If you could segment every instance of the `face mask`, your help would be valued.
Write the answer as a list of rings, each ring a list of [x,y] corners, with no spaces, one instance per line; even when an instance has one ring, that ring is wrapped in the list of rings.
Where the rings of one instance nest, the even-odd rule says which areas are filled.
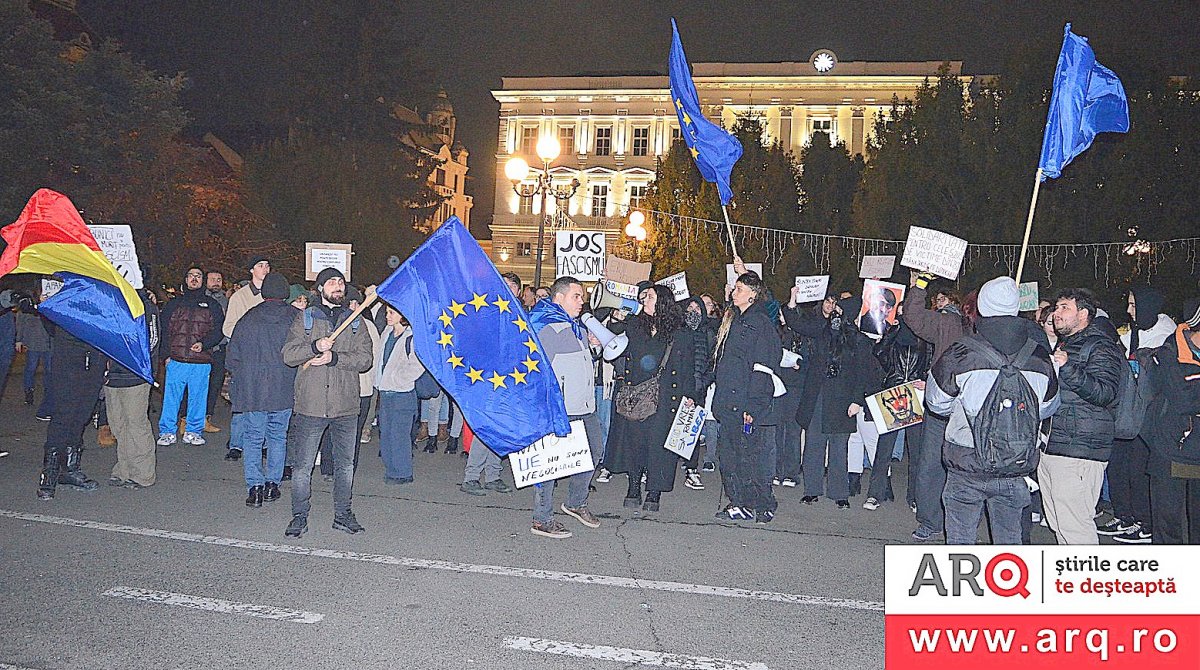
[[[702,319],[701,314],[695,312],[687,311],[684,320],[689,329],[696,330],[700,326]]]

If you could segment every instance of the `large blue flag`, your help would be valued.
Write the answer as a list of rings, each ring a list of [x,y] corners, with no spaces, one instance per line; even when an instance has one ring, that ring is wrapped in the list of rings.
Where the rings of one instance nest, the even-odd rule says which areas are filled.
[[[377,290],[378,296],[402,312],[412,326],[416,355],[447,392],[455,399],[467,423],[483,443],[502,456],[522,449],[551,433],[564,437],[571,431],[563,396],[548,359],[519,301],[457,217],[449,218]]]
[[[704,179],[717,185],[722,205],[726,205],[734,198],[730,183],[730,176],[733,166],[742,155],[743,148],[737,138],[704,117],[701,110],[697,91],[694,85],[675,21],[672,19],[673,38],[669,61],[669,79],[672,98],[681,129],[681,134],[692,154],[698,168]]]
[[[1071,24],[1067,22],[1064,32],[1064,40],[1057,64],[1039,167],[1042,171],[1042,179],[1059,177],[1063,168],[1078,155],[1088,149],[1099,132],[1126,132],[1130,129],[1127,98],[1120,80],[1111,70],[1098,63],[1087,39],[1071,32]]]

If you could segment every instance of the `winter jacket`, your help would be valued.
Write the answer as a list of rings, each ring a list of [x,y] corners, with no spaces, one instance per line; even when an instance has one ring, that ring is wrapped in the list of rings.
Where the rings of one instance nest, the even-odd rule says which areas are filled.
[[[19,312],[15,316],[15,341],[22,344],[31,352],[48,352],[50,348],[50,337],[42,316],[36,312],[30,313]]]
[[[692,342],[693,371],[695,388],[703,392],[712,382],[712,358],[715,347],[716,333],[716,322],[707,316],[705,304],[698,298],[690,298],[682,304],[685,310],[691,303],[699,306],[701,319],[699,325],[695,330],[695,337],[691,338]]]
[[[295,385],[296,369],[287,365],[284,361],[282,350],[298,311],[283,300],[270,300],[262,303],[249,310],[238,322],[227,347],[226,367],[231,373],[230,396],[233,412],[270,412],[292,409],[295,399]]]
[[[162,330],[161,339],[167,357],[178,362],[203,364],[212,362],[211,350],[224,338],[221,328],[224,316],[219,306],[201,289],[184,291],[182,295],[168,302],[161,310],[160,326]],[[189,348],[198,341],[202,347],[201,352],[194,352]]]
[[[385,359],[385,345],[395,330],[390,326],[386,326],[375,345],[375,387],[382,392],[411,392],[415,390],[415,382],[425,372],[425,368],[416,355],[412,340],[412,329],[406,326],[399,335],[390,356]]]
[[[932,363],[932,345],[916,336],[905,323],[901,322],[890,327],[873,349],[874,354],[879,361],[884,373],[882,385],[884,389],[889,388],[915,380],[926,379]]]
[[[567,414],[572,417],[584,416],[595,413],[594,358],[586,338],[582,339],[576,336],[570,323],[558,322],[549,324],[540,329],[538,336],[546,353],[563,394]]]
[[[865,405],[865,397],[883,390],[883,371],[872,350],[874,343],[847,320],[837,333],[832,328],[831,321],[818,312],[812,313],[802,312],[797,309],[784,309],[787,326],[800,335],[814,339],[813,352],[808,364],[803,387],[804,392],[797,411],[796,420],[807,429],[817,411],[821,412],[821,430],[827,434],[854,433],[857,429],[857,419],[846,414],[851,404]],[[836,375],[830,376],[835,367]]]
[[[935,363],[949,346],[961,337],[971,332],[971,327],[967,319],[960,313],[952,309],[932,310],[927,307],[927,290],[913,286],[907,290],[903,304],[903,321],[917,336],[933,345],[933,359]]]
[[[222,331],[226,337],[230,337],[238,321],[250,309],[264,301],[260,288],[255,287],[252,281],[239,289],[229,298],[228,307],[225,311],[225,316],[223,320]]]
[[[1150,328],[1142,329],[1135,324],[1128,329],[1123,329],[1120,335],[1120,342],[1127,356],[1131,357],[1134,352],[1130,347],[1136,327],[1137,341],[1137,349],[1155,349],[1164,345],[1174,336],[1176,329],[1176,323],[1166,314],[1158,314],[1156,320]]]
[[[1150,353],[1148,364],[1143,367],[1143,376],[1148,376],[1152,395],[1141,434],[1151,451],[1149,471],[1154,476],[1170,476],[1170,463],[1200,466],[1200,429],[1200,401],[1200,356],[1190,344],[1188,336],[1191,332],[1186,325],[1180,325],[1166,344]]]
[[[715,373],[716,388],[711,406],[716,419],[734,430],[744,422],[743,413],[750,414],[755,425],[765,426],[778,425],[776,405],[773,395],[774,385],[769,374],[754,370],[755,365],[763,365],[779,376],[782,343],[775,325],[762,304],[754,303],[743,312],[735,306],[730,306],[733,316],[729,331],[717,354]]]
[[[373,321],[363,315],[361,322],[365,328],[371,340],[373,361],[372,367],[360,374],[359,383],[359,394],[360,398],[366,398],[374,395],[376,372],[377,365],[374,362],[376,351],[381,351],[380,339],[380,335]]]
[[[156,361],[159,355],[160,341],[160,312],[158,307],[147,299],[145,290],[137,290],[145,311],[145,321],[148,331],[150,350],[150,361]],[[138,386],[147,382],[129,369],[114,360],[110,360],[105,385],[114,388],[128,388]]]
[[[651,336],[646,318],[639,315],[631,318],[625,332],[629,338],[629,343],[624,353],[626,374],[615,386],[614,393],[619,393],[623,386],[640,384],[655,375],[661,367],[658,408],[659,413],[666,412],[673,416],[682,398],[687,397],[696,402],[703,403],[703,388],[697,391],[696,352],[704,346],[705,334],[701,331],[694,331],[684,325],[670,335],[670,355],[664,365],[662,358],[667,349],[667,337],[660,332],[657,336]]]
[[[969,420],[974,420],[998,377],[999,369],[991,359],[967,346],[963,338],[948,347],[934,365],[928,378],[925,393],[926,410],[947,417],[957,405],[961,405]],[[1037,325],[1028,320],[1013,316],[980,317],[977,325],[979,333],[968,337],[986,344],[1008,357],[1014,356],[1031,340],[1038,344],[1028,362],[1021,368],[1022,374],[1040,401],[1038,414],[1043,420],[1059,410],[1059,387],[1044,338],[1036,339],[1026,324]],[[943,458],[948,468],[965,473],[987,475],[988,471],[979,460],[975,449],[951,442],[949,436],[943,447]],[[1035,459],[1029,466],[1029,473],[1037,468]]]
[[[1068,362],[1058,370],[1061,399],[1061,407],[1054,417],[1046,453],[1089,460],[1107,462],[1111,451],[1115,426],[1112,409],[1116,401],[1122,368],[1128,364],[1118,342],[1099,323],[1093,322],[1077,334],[1058,339],[1057,349],[1068,353]]]
[[[333,343],[331,362],[325,365],[302,368],[305,363],[320,355],[316,347],[316,341],[331,334],[352,313],[345,307],[331,308],[320,302],[296,314],[282,351],[284,361],[288,366],[300,368],[296,375],[294,412],[312,417],[335,418],[358,415],[359,409],[359,375],[373,366],[373,354],[370,337],[362,323],[346,328]],[[305,315],[306,311],[312,320],[311,332],[306,332]]]

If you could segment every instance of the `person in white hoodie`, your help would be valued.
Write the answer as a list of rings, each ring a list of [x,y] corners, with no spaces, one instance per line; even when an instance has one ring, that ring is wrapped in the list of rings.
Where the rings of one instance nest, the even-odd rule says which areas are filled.
[[[413,470],[411,429],[418,410],[419,403],[415,387],[416,381],[426,370],[416,355],[412,340],[412,331],[404,317],[389,305],[386,309],[386,327],[375,343],[375,387],[379,392],[378,419],[380,434],[380,451],[385,469],[384,481],[388,484],[402,485],[413,482]]]
[[[1111,518],[1097,521],[1097,532],[1125,544],[1147,544],[1151,542],[1152,532],[1150,479],[1147,473],[1148,445],[1138,436],[1131,440],[1115,440],[1107,471],[1113,514]],[[1136,356],[1137,350],[1159,348],[1175,334],[1176,324],[1168,315],[1161,313],[1165,300],[1160,292],[1148,286],[1136,286],[1128,293],[1127,310],[1131,323],[1120,331],[1120,340],[1135,375],[1139,374]]]

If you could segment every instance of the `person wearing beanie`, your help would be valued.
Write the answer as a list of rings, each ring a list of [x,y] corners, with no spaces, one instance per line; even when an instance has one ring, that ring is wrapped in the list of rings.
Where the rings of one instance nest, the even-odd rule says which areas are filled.
[[[251,276],[248,282],[240,288],[230,297],[222,327],[222,332],[226,338],[231,337],[236,324],[250,309],[263,302],[262,289],[265,279],[271,272],[270,259],[263,255],[259,254],[249,257],[246,267]],[[236,415],[231,421],[228,449],[225,458],[232,461],[238,460],[242,454],[242,448]]]
[[[986,283],[978,293],[979,316],[976,333],[951,344],[936,361],[926,382],[925,399],[928,420],[929,413],[950,417],[946,431],[943,457],[948,471],[942,495],[945,510],[946,544],[976,544],[985,507],[993,544],[1022,544],[1022,519],[1032,498],[1026,479],[1038,466],[1037,425],[1059,408],[1059,387],[1046,338],[1034,322],[1017,316],[1019,300],[1015,280],[1004,276]],[[982,458],[971,433],[994,387],[1002,382],[1001,364],[1016,366],[1038,402],[1037,414],[1029,413],[1031,433],[1027,444],[1007,444],[999,467]]]
[[[1055,533],[1059,544],[1099,544],[1094,516],[1114,440],[1115,424],[1111,406],[1116,402],[1124,366],[1129,365],[1115,334],[1102,327],[1097,299],[1089,290],[1076,288],[1061,291],[1055,299],[1054,324],[1059,337],[1052,359],[1059,377],[1062,408],[1052,423],[1050,435],[1038,471],[1046,520]]]
[[[278,273],[270,273],[264,279],[260,292],[263,302],[249,309],[238,322],[229,343],[227,365],[233,375],[230,386],[230,399],[240,430],[239,436],[247,454],[243,460],[243,472],[248,493],[246,506],[257,507],[280,498],[279,484],[282,479],[286,447],[287,430],[293,407],[296,370],[284,362],[282,352],[284,343],[297,315],[296,310],[287,303],[290,293],[286,279]],[[262,453],[265,446],[266,464],[265,470]]]
[[[356,443],[354,457],[354,466],[357,470],[362,443],[369,443],[371,432],[369,425],[375,417],[374,365],[372,369],[360,374],[358,426],[358,437]],[[322,439],[320,452],[321,456],[320,472],[328,480],[332,480],[333,472],[333,461],[331,435],[327,432]],[[364,298],[363,293],[354,285],[347,285],[346,296],[348,307],[352,312],[358,309]],[[378,344],[380,335],[373,320],[364,314],[361,321],[371,338],[373,353]]]

